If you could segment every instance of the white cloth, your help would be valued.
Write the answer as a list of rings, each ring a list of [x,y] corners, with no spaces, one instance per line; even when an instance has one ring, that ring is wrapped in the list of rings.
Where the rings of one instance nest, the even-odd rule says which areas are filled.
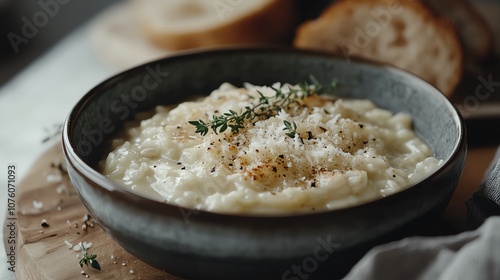
[[[446,237],[413,237],[375,247],[364,256],[344,279],[349,280],[389,280],[393,279],[418,280],[496,280],[500,279],[500,215],[500,165],[500,148],[499,148],[480,188],[468,202],[468,209],[467,224],[472,228],[481,227],[473,231],[467,231],[457,235]]]
[[[397,280],[401,279],[408,280],[496,280],[500,279],[500,217],[491,217],[478,229],[447,237],[413,237],[376,247],[369,252],[365,256],[351,271],[343,280]]]

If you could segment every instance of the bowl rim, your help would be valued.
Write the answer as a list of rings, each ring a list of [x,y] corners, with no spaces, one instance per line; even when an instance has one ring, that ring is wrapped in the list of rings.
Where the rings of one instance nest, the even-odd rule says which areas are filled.
[[[146,62],[115,74],[100,82],[83,95],[70,111],[63,125],[62,136],[62,149],[67,164],[71,164],[75,171],[88,180],[93,181],[92,187],[96,187],[112,196],[131,202],[140,204],[141,208],[154,210],[160,213],[177,209],[182,212],[193,212],[214,217],[235,217],[239,219],[288,219],[300,216],[304,217],[326,215],[333,213],[340,213],[365,208],[391,200],[397,199],[404,194],[414,192],[441,173],[451,165],[459,155],[463,145],[467,151],[466,136],[466,127],[462,116],[455,105],[437,88],[416,75],[387,63],[359,57],[350,57],[351,63],[362,64],[379,67],[401,76],[416,80],[425,87],[429,88],[428,92],[438,98],[443,99],[445,105],[452,115],[455,125],[458,125],[458,135],[451,154],[436,171],[423,180],[403,190],[385,197],[375,199],[351,206],[337,209],[294,213],[264,214],[232,213],[224,213],[186,207],[157,200],[135,192],[108,178],[89,165],[77,154],[75,149],[71,144],[69,133],[74,122],[87,103],[98,93],[102,87],[114,82],[121,80],[135,72],[142,71],[145,67],[161,63],[168,63],[189,57],[218,55],[222,54],[226,55],[242,53],[265,53],[288,54],[316,57],[322,57],[328,59],[347,59],[338,54],[323,51],[299,49],[287,46],[267,45],[235,45],[227,47],[216,47],[182,51],[166,57]]]

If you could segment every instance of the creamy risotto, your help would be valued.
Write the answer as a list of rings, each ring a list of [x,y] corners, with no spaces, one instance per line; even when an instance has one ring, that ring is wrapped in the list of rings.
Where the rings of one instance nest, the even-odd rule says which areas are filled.
[[[222,213],[269,214],[287,214],[343,208],[374,200],[400,191],[411,186],[427,177],[441,165],[442,161],[434,158],[431,149],[414,134],[410,115],[402,113],[395,114],[376,107],[371,101],[340,99],[315,95],[307,97],[273,115],[244,121],[244,126],[234,133],[229,129],[216,133],[210,130],[204,135],[195,132],[196,128],[188,121],[199,120],[210,121],[213,117],[228,112],[242,112],[259,102],[263,96],[274,96],[278,88],[285,94],[298,86],[276,84],[271,87],[259,87],[247,84],[244,88],[237,88],[229,84],[224,84],[209,96],[199,100],[182,103],[176,107],[156,107],[154,116],[127,125],[124,134],[112,142],[112,152],[101,162],[102,172],[111,179],[138,193],[152,194],[160,200],[176,205]]]

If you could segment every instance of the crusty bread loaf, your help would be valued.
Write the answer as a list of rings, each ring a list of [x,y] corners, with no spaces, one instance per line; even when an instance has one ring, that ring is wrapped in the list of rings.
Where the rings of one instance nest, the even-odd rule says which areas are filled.
[[[389,63],[413,73],[421,77],[437,87],[446,95],[451,96],[462,75],[462,64],[463,56],[460,43],[453,26],[446,20],[436,16],[420,2],[408,0],[355,0],[336,2],[326,9],[319,18],[305,23],[299,26],[294,42],[295,47],[331,51],[344,55],[348,60],[353,56],[358,56]]]
[[[262,43],[281,42],[292,37],[296,22],[296,9],[294,1],[270,0],[209,0],[134,0],[134,7],[138,21],[144,32],[152,42],[168,50],[176,50],[239,43]]]
[[[461,41],[464,48],[464,53],[468,56],[480,62],[488,58],[492,51],[494,38],[491,28],[483,17],[468,0],[421,0],[432,10],[436,13],[444,16],[456,27],[457,33]]]

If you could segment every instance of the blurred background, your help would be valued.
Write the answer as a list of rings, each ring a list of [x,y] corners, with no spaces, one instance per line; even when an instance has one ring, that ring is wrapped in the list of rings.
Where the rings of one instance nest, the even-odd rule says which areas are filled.
[[[0,86],[3,85],[17,73],[27,66],[68,34],[87,22],[110,6],[118,2],[123,2],[127,0],[0,0]],[[25,23],[24,19],[32,20],[34,15],[41,10],[40,1],[49,5],[49,3],[57,3],[60,9],[65,11],[52,16],[48,19],[47,24],[37,30],[36,35],[28,39],[28,42],[21,42],[24,39],[9,37],[9,34],[15,33],[19,35]],[[301,8],[302,17],[315,17],[324,6],[333,0],[317,0],[313,1],[303,0],[299,0]],[[13,47],[11,40],[20,39],[17,49]],[[482,2],[500,3],[500,0],[474,0]]]
[[[58,1],[61,3],[68,3],[60,6],[64,11],[51,18],[46,25],[38,30],[38,34],[31,39],[26,44],[22,43],[19,46],[19,52],[16,53],[9,39],[8,35],[11,31],[17,34],[21,34],[21,30],[24,24],[23,17],[31,19],[35,12],[40,11],[40,7],[37,0],[0,0],[0,33],[1,37],[0,46],[0,85],[3,85],[7,81],[68,34],[95,16],[101,11],[120,0],[72,0]],[[43,1],[48,3],[51,1]]]
[[[93,18],[114,4],[121,2],[126,2],[126,0],[0,0],[0,86],[5,84],[9,80],[36,59],[67,35]],[[61,11],[55,15],[50,17],[45,25],[37,31],[33,38],[29,38],[27,43],[22,42],[23,39],[12,37],[14,33],[21,36],[23,26],[26,24],[23,18],[32,21],[35,14],[41,10],[40,2],[49,5],[52,3],[57,3]],[[317,0],[313,1],[303,0],[298,0],[303,8],[302,17],[312,17],[319,13],[320,9],[332,0]],[[11,41],[19,39],[17,49],[13,47]],[[39,20],[43,22],[44,18],[40,17]]]

